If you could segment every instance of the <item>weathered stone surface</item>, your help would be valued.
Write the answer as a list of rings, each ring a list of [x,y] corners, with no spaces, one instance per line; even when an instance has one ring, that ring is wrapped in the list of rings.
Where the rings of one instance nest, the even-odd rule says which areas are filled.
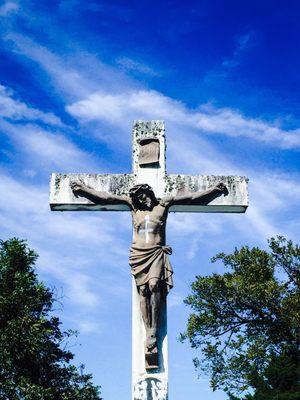
[[[204,191],[212,187],[221,182],[224,183],[228,191],[227,196],[220,196],[213,200],[208,205],[178,205],[170,207],[170,212],[218,212],[241,213],[245,212],[248,205],[248,189],[247,191],[248,178],[241,176],[225,176],[203,175],[181,175],[172,174],[166,175],[165,182],[165,191],[166,195],[183,195],[189,192],[199,192]]]
[[[75,196],[71,188],[70,184],[77,181],[82,182],[87,186],[100,191],[105,191],[111,193],[120,195],[124,194],[128,194],[129,188],[134,185],[134,174],[69,174],[53,173],[51,177],[50,188],[50,204],[51,210],[56,211],[128,211],[130,207],[123,205],[113,204],[102,206],[104,205],[95,204],[85,198]]]
[[[115,194],[128,194],[130,188],[137,182],[142,183],[140,175],[144,173],[148,173],[149,168],[139,168],[139,174],[57,174],[52,174],[50,188],[50,206],[52,211],[73,211],[77,210],[94,211],[128,211],[130,208],[123,204],[105,205],[96,204],[82,197],[76,197],[71,190],[70,183],[73,181],[81,181],[86,185],[96,190],[109,192]],[[178,205],[170,207],[170,212],[233,212],[240,213],[245,212],[248,205],[247,177],[238,176],[184,175],[176,174],[165,175],[161,182],[159,191],[161,196],[176,195],[192,192],[204,191],[220,182],[225,184],[229,192],[227,196],[221,196],[213,200],[207,205]],[[158,183],[154,184],[157,188]],[[158,176],[156,182],[160,179]]]

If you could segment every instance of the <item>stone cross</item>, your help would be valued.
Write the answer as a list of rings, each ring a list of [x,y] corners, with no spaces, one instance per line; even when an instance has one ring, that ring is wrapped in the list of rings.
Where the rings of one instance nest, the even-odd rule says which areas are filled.
[[[112,204],[97,204],[83,197],[75,196],[70,186],[72,181],[81,181],[87,186],[96,190],[119,195],[128,194],[130,188],[139,183],[146,183],[152,187],[157,198],[168,196],[182,195],[186,193],[203,191],[221,182],[225,184],[228,191],[227,196],[219,196],[207,204],[197,205],[192,204],[172,205],[168,211],[173,212],[209,212],[242,213],[246,211],[248,205],[247,178],[239,176],[219,176],[197,175],[166,174],[166,155],[165,130],[163,121],[139,121],[134,121],[132,142],[133,172],[128,174],[70,174],[54,173],[51,178],[50,197],[50,206],[52,211],[130,211],[129,205],[116,203]],[[132,292],[133,299],[132,304],[132,400],[167,400],[168,395],[167,329],[166,297],[161,305],[158,346],[158,364],[156,369],[150,369],[145,360],[144,346],[145,338],[145,329],[142,319],[137,288],[133,279]],[[151,230],[149,220],[146,214],[144,233],[146,240]]]

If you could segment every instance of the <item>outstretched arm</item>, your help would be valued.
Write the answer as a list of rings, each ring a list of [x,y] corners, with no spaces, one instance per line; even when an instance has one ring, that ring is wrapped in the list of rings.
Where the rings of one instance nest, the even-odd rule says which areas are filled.
[[[126,204],[130,206],[130,199],[127,197],[113,194],[103,191],[97,191],[93,189],[88,187],[81,182],[71,182],[70,186],[73,192],[76,197],[81,196],[79,197],[84,197],[93,202],[97,204]]]
[[[168,199],[169,205],[186,205],[190,204],[199,205],[205,205],[223,194],[226,195],[229,193],[225,185],[222,182],[204,191],[200,192],[190,192],[183,195],[175,196]]]

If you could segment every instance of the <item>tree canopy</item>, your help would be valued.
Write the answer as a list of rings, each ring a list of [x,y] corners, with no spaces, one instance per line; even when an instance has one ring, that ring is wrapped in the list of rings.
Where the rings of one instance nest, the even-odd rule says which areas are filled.
[[[213,274],[205,277],[197,276],[191,286],[192,292],[184,302],[193,309],[189,317],[186,331],[182,335],[182,340],[188,340],[192,347],[201,349],[201,357],[194,359],[196,368],[210,375],[212,389],[221,389],[228,393],[230,399],[242,398],[249,400],[293,400],[300,399],[300,294],[299,290],[300,280],[300,247],[282,237],[269,239],[269,251],[244,246],[230,254],[219,253],[213,258],[211,262],[221,261],[227,270],[224,274]]]
[[[61,332],[59,319],[52,315],[55,299],[52,291],[45,287],[43,283],[38,281],[34,266],[38,256],[33,250],[29,249],[25,241],[14,239],[0,242],[0,400],[100,400],[99,387],[94,386],[91,381],[91,375],[85,374],[82,369],[78,369],[70,363],[74,356],[70,351],[65,349],[67,340],[73,335],[74,331]]]

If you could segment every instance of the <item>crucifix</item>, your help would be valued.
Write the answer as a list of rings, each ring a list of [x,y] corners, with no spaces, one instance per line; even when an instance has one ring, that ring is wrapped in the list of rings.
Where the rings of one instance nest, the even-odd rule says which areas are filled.
[[[52,211],[131,211],[133,224],[133,237],[129,259],[132,277],[132,400],[167,400],[168,396],[167,329],[166,301],[169,290],[173,287],[172,268],[168,256],[172,253],[172,249],[166,245],[166,220],[169,212],[209,212],[242,213],[246,211],[248,205],[247,178],[240,176],[219,176],[166,174],[166,151],[164,123],[160,121],[134,121],[132,138],[133,148],[133,172],[129,174],[52,174],[50,189],[50,206]]]

